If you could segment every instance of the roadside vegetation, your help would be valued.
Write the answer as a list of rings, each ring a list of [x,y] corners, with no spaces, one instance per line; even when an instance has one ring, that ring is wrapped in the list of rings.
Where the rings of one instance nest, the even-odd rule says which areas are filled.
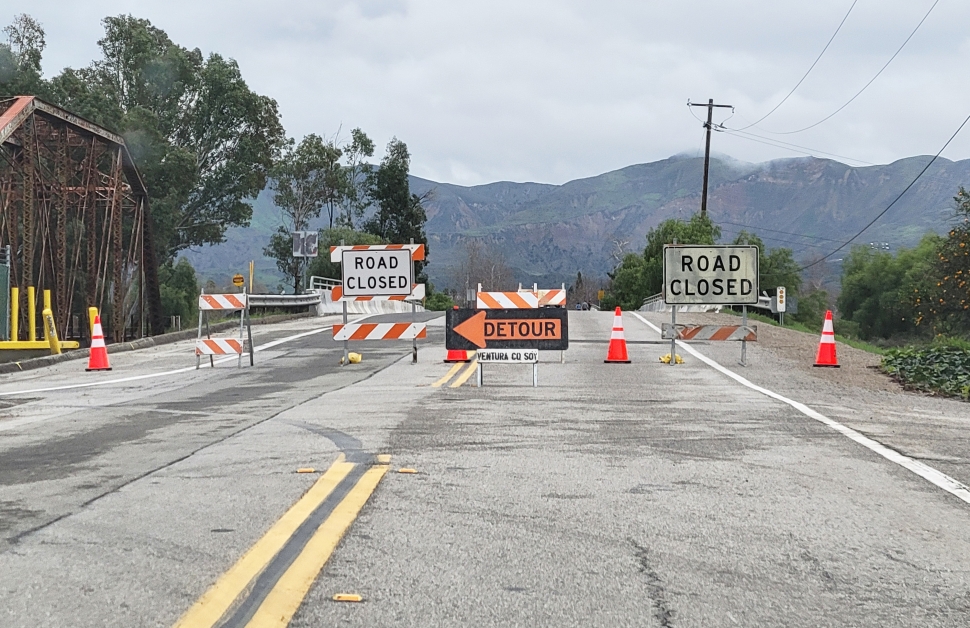
[[[961,187],[954,198],[955,216],[947,235],[927,234],[916,247],[891,253],[856,245],[844,260],[840,293],[834,304],[837,317],[835,328],[839,340],[857,348],[884,355],[882,369],[908,388],[968,399],[970,395],[970,193]],[[695,215],[688,221],[668,219],[647,234],[647,244],[642,254],[628,254],[609,276],[611,281],[602,305],[606,308],[638,309],[645,298],[662,290],[662,245],[671,243],[713,245],[720,240],[721,230],[708,219]],[[773,292],[775,286],[784,286],[798,298],[798,313],[786,315],[786,327],[816,334],[820,331],[825,310],[832,307],[827,294],[819,288],[804,290],[799,267],[788,248],[768,249],[757,236],[743,231],[731,243],[759,245],[761,291]],[[775,319],[749,311],[751,319],[777,325]]]

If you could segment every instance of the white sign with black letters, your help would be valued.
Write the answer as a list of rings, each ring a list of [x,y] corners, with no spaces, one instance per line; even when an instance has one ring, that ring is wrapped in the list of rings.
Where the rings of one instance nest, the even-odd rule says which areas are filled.
[[[342,255],[342,265],[343,295],[348,296],[378,296],[411,295],[413,281],[412,274],[411,252],[406,249],[373,249],[369,250],[343,250]]]
[[[530,363],[534,364],[538,362],[539,354],[538,350],[532,349],[479,349],[477,352],[477,358],[479,363]]]
[[[757,304],[759,291],[759,252],[757,246],[721,246],[665,245],[664,250],[664,303],[675,305],[708,304],[734,305]]]

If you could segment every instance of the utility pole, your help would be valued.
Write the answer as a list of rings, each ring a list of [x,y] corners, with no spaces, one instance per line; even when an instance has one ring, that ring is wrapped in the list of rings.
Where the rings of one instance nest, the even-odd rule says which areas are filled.
[[[716,107],[734,109],[733,105],[719,104],[715,104],[713,98],[706,104],[690,103],[688,100],[688,106],[699,107],[708,107],[707,120],[705,124],[706,132],[706,143],[703,180],[703,187],[701,205],[701,216],[706,218],[707,206],[710,155],[711,135],[712,125],[713,109]]]

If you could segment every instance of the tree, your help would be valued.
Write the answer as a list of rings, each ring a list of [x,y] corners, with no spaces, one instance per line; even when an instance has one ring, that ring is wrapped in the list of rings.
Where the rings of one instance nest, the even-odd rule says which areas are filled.
[[[183,248],[221,242],[228,227],[248,225],[253,210],[247,201],[264,189],[268,172],[285,139],[275,100],[253,93],[246,84],[235,61],[214,53],[205,58],[198,49],[188,50],[172,42],[164,31],[130,15],[104,18],[105,35],[98,43],[103,57],[84,70],[68,69],[51,81],[54,102],[121,133],[126,138],[150,194],[152,214],[160,259],[171,260]]]
[[[373,169],[367,159],[373,156],[375,148],[373,141],[358,127],[351,131],[351,142],[343,146],[342,150],[345,161],[342,169],[343,179],[343,195],[341,201],[342,211],[340,223],[347,228],[354,229],[354,221],[362,217],[366,209],[371,203],[368,190],[368,183],[371,179]]]
[[[306,231],[314,218],[318,217],[324,208],[328,208],[330,213],[330,224],[332,229],[335,208],[342,193],[342,184],[338,161],[342,153],[332,142],[324,141],[319,135],[309,134],[295,146],[292,141],[273,169],[270,187],[274,193],[274,204],[280,209],[282,224],[271,237],[269,245],[264,249],[264,254],[275,259],[280,270],[293,281],[294,293],[300,293],[305,259],[292,256],[291,231]]]
[[[425,244],[427,256],[427,239],[424,228],[427,219],[423,204],[427,197],[410,193],[408,177],[410,162],[410,156],[406,144],[396,138],[392,138],[387,147],[385,155],[378,169],[370,176],[369,195],[377,206],[374,216],[365,223],[365,231],[374,234],[386,243],[406,244],[410,242]],[[421,277],[425,262],[417,262],[415,272]]]
[[[26,14],[21,14],[14,17],[13,22],[2,30],[9,41],[6,45],[0,44],[0,97],[6,97],[22,95],[38,95],[46,98],[49,88],[43,79],[41,65],[43,52],[46,46],[45,33],[42,26],[38,21]]]
[[[895,255],[887,252],[875,251],[866,246],[855,246],[843,262],[842,291],[837,301],[837,305],[843,318],[858,326],[858,334],[862,339],[885,338],[914,332],[919,319],[913,294],[920,294],[920,286],[926,284],[926,276],[938,246],[938,237],[929,234],[915,249],[902,249]]]
[[[167,318],[174,316],[181,316],[182,324],[187,327],[191,324],[191,319],[198,314],[198,296],[200,291],[196,274],[194,268],[185,258],[181,258],[176,265],[170,262],[160,267],[158,272],[162,305],[163,316]]]
[[[759,250],[759,284],[762,291],[772,295],[777,287],[785,287],[791,295],[798,294],[802,284],[798,263],[794,261],[792,249],[780,248],[768,249],[760,237],[743,229],[733,241],[733,245],[750,245],[757,246]]]
[[[663,248],[665,244],[673,244],[675,240],[680,244],[713,245],[721,234],[720,228],[707,217],[698,213],[693,215],[689,221],[677,219],[668,219],[647,233],[647,244],[642,255],[627,254],[621,263],[609,276],[611,280],[608,293],[600,305],[606,309],[610,309],[619,306],[624,309],[638,309],[645,298],[661,291],[663,279]]]
[[[467,290],[476,288],[480,283],[484,291],[510,291],[516,289],[515,279],[513,271],[505,262],[504,257],[494,249],[490,248],[483,241],[476,239],[468,239],[465,243],[462,255],[457,264],[452,267],[451,272],[450,282],[458,291],[459,300],[464,301]]]
[[[954,198],[956,224],[950,229],[946,237],[939,240],[932,263],[927,270],[931,280],[914,289],[915,300],[917,307],[919,324],[926,323],[937,333],[970,333],[970,193],[961,186]]]
[[[336,227],[338,228],[320,230],[318,244],[319,256],[311,260],[307,273],[310,275],[340,280],[342,276],[341,264],[331,262],[329,253],[330,247],[340,245],[342,241],[345,245],[371,245],[383,243],[380,238],[369,233],[357,231],[346,227]]]

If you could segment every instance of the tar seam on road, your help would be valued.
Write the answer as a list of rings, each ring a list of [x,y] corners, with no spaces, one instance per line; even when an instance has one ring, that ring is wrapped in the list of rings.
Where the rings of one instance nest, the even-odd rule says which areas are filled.
[[[953,495],[964,502],[970,504],[970,488],[953,478],[922,462],[906,456],[859,432],[825,416],[802,403],[790,399],[753,383],[700,353],[685,343],[677,341],[678,345],[695,357],[741,384],[762,394],[791,406],[803,414],[829,427],[886,459],[899,465]],[[635,312],[631,312],[635,317],[658,333],[662,333],[660,329]]]
[[[356,438],[338,430],[315,425],[302,421],[285,420],[284,422],[295,427],[301,428],[321,436],[331,441],[344,455],[349,462],[354,462],[369,463],[373,461],[373,455],[364,451],[362,441]]]

